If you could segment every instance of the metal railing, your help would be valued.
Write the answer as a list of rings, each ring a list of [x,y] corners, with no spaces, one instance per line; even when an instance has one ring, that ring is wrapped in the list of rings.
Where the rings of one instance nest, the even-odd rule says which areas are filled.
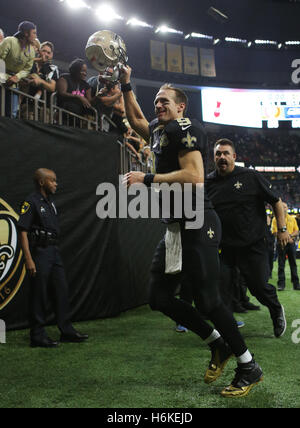
[[[116,129],[117,125],[106,115],[98,116],[97,109],[91,108],[94,117],[84,117],[71,112],[60,107],[56,103],[56,92],[50,95],[46,90],[42,91],[40,98],[35,97],[23,92],[18,89],[7,87],[0,82],[0,117],[7,117],[35,121],[39,121],[46,124],[69,126],[75,128],[82,128],[90,130],[105,132],[105,123],[110,125],[111,128]],[[130,171],[140,171],[147,173],[149,170],[147,163],[143,162],[132,152],[128,148],[125,143],[118,140],[120,148],[120,174],[125,174]]]
[[[2,117],[6,116],[12,118],[25,119],[29,120],[47,122],[47,104],[46,106],[47,92],[44,90],[39,98],[32,96],[27,93],[23,92],[18,89],[5,87],[3,84],[0,84],[0,89],[1,93],[0,116]]]
[[[55,92],[51,94],[50,101],[50,123],[53,124],[63,125],[75,128],[79,128],[92,129],[98,131],[103,129],[99,128],[98,113],[96,109],[92,107],[88,108],[92,116],[81,116],[67,110],[61,107],[56,104],[57,98],[57,93]]]
[[[140,171],[145,173],[149,172],[148,164],[144,162],[137,158],[137,157],[134,153],[129,150],[125,144],[119,141],[118,142],[120,145],[120,174],[123,175],[130,171]]]

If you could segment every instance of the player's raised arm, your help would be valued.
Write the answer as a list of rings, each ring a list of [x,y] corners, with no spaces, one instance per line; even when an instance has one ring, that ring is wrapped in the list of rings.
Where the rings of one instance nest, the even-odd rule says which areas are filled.
[[[124,66],[120,81],[122,85],[122,90],[125,104],[126,116],[131,126],[142,138],[148,142],[150,137],[149,128],[149,123],[145,117],[137,101],[134,93],[131,88],[130,81],[132,69],[128,66]]]

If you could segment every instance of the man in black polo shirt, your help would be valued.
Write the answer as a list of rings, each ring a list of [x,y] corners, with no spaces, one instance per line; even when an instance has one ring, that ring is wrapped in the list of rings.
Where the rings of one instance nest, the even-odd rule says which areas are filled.
[[[25,261],[25,265],[30,278],[30,294],[29,298],[31,347],[56,347],[58,343],[50,339],[45,331],[46,317],[47,289],[50,282],[55,297],[55,309],[58,326],[61,332],[61,342],[81,342],[89,337],[77,332],[73,327],[70,320],[70,313],[68,299],[68,286],[62,261],[58,247],[59,228],[57,211],[52,198],[57,186],[56,175],[53,171],[46,169],[40,169],[35,172],[34,180],[36,185],[36,191],[27,197],[22,206],[18,226],[20,233],[20,239]]]
[[[210,198],[221,221],[222,227],[221,253],[222,275],[222,287],[230,286],[230,271],[235,265],[239,268],[252,295],[254,295],[260,303],[268,307],[273,323],[275,337],[281,337],[286,329],[286,323],[283,306],[279,303],[275,288],[268,283],[269,274],[268,255],[268,249],[266,239],[266,218],[265,201],[272,205],[279,227],[278,237],[280,245],[285,246],[288,240],[282,203],[278,197],[272,190],[272,186],[256,171],[246,168],[235,166],[236,155],[234,144],[229,139],[221,139],[215,143],[214,155],[216,170],[208,175],[206,187]]]

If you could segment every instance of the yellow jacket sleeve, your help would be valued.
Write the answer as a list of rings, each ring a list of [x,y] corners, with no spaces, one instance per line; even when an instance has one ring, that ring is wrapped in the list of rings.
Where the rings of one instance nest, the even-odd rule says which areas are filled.
[[[272,222],[271,228],[272,234],[276,234],[278,232],[277,227],[277,222],[275,216],[272,221]]]
[[[299,232],[299,230],[297,222],[295,217],[293,217],[293,232],[291,233],[298,232]]]

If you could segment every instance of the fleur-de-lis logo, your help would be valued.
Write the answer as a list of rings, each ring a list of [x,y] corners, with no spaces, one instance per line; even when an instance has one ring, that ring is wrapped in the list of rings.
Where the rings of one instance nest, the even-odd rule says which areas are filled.
[[[16,226],[19,216],[7,202],[0,198],[0,311],[12,300],[20,288],[25,277],[26,271],[25,265],[22,261],[22,252],[19,240]],[[26,211],[27,205],[22,207]]]
[[[213,239],[215,234],[215,232],[210,228],[207,233],[210,239]]]
[[[238,181],[236,181],[238,182],[234,184],[234,187],[238,190],[244,185]]]
[[[11,259],[14,255],[14,251],[12,247],[8,245],[3,245],[1,246],[0,247],[0,279],[2,274],[2,273],[4,270],[5,269],[7,260]]]
[[[164,147],[168,145],[169,143],[169,141],[166,134],[163,133],[160,139],[160,147]]]
[[[193,138],[189,132],[188,132],[186,137],[182,139],[182,143],[188,148],[192,148],[194,147],[194,143],[197,142],[197,138],[193,136]]]

